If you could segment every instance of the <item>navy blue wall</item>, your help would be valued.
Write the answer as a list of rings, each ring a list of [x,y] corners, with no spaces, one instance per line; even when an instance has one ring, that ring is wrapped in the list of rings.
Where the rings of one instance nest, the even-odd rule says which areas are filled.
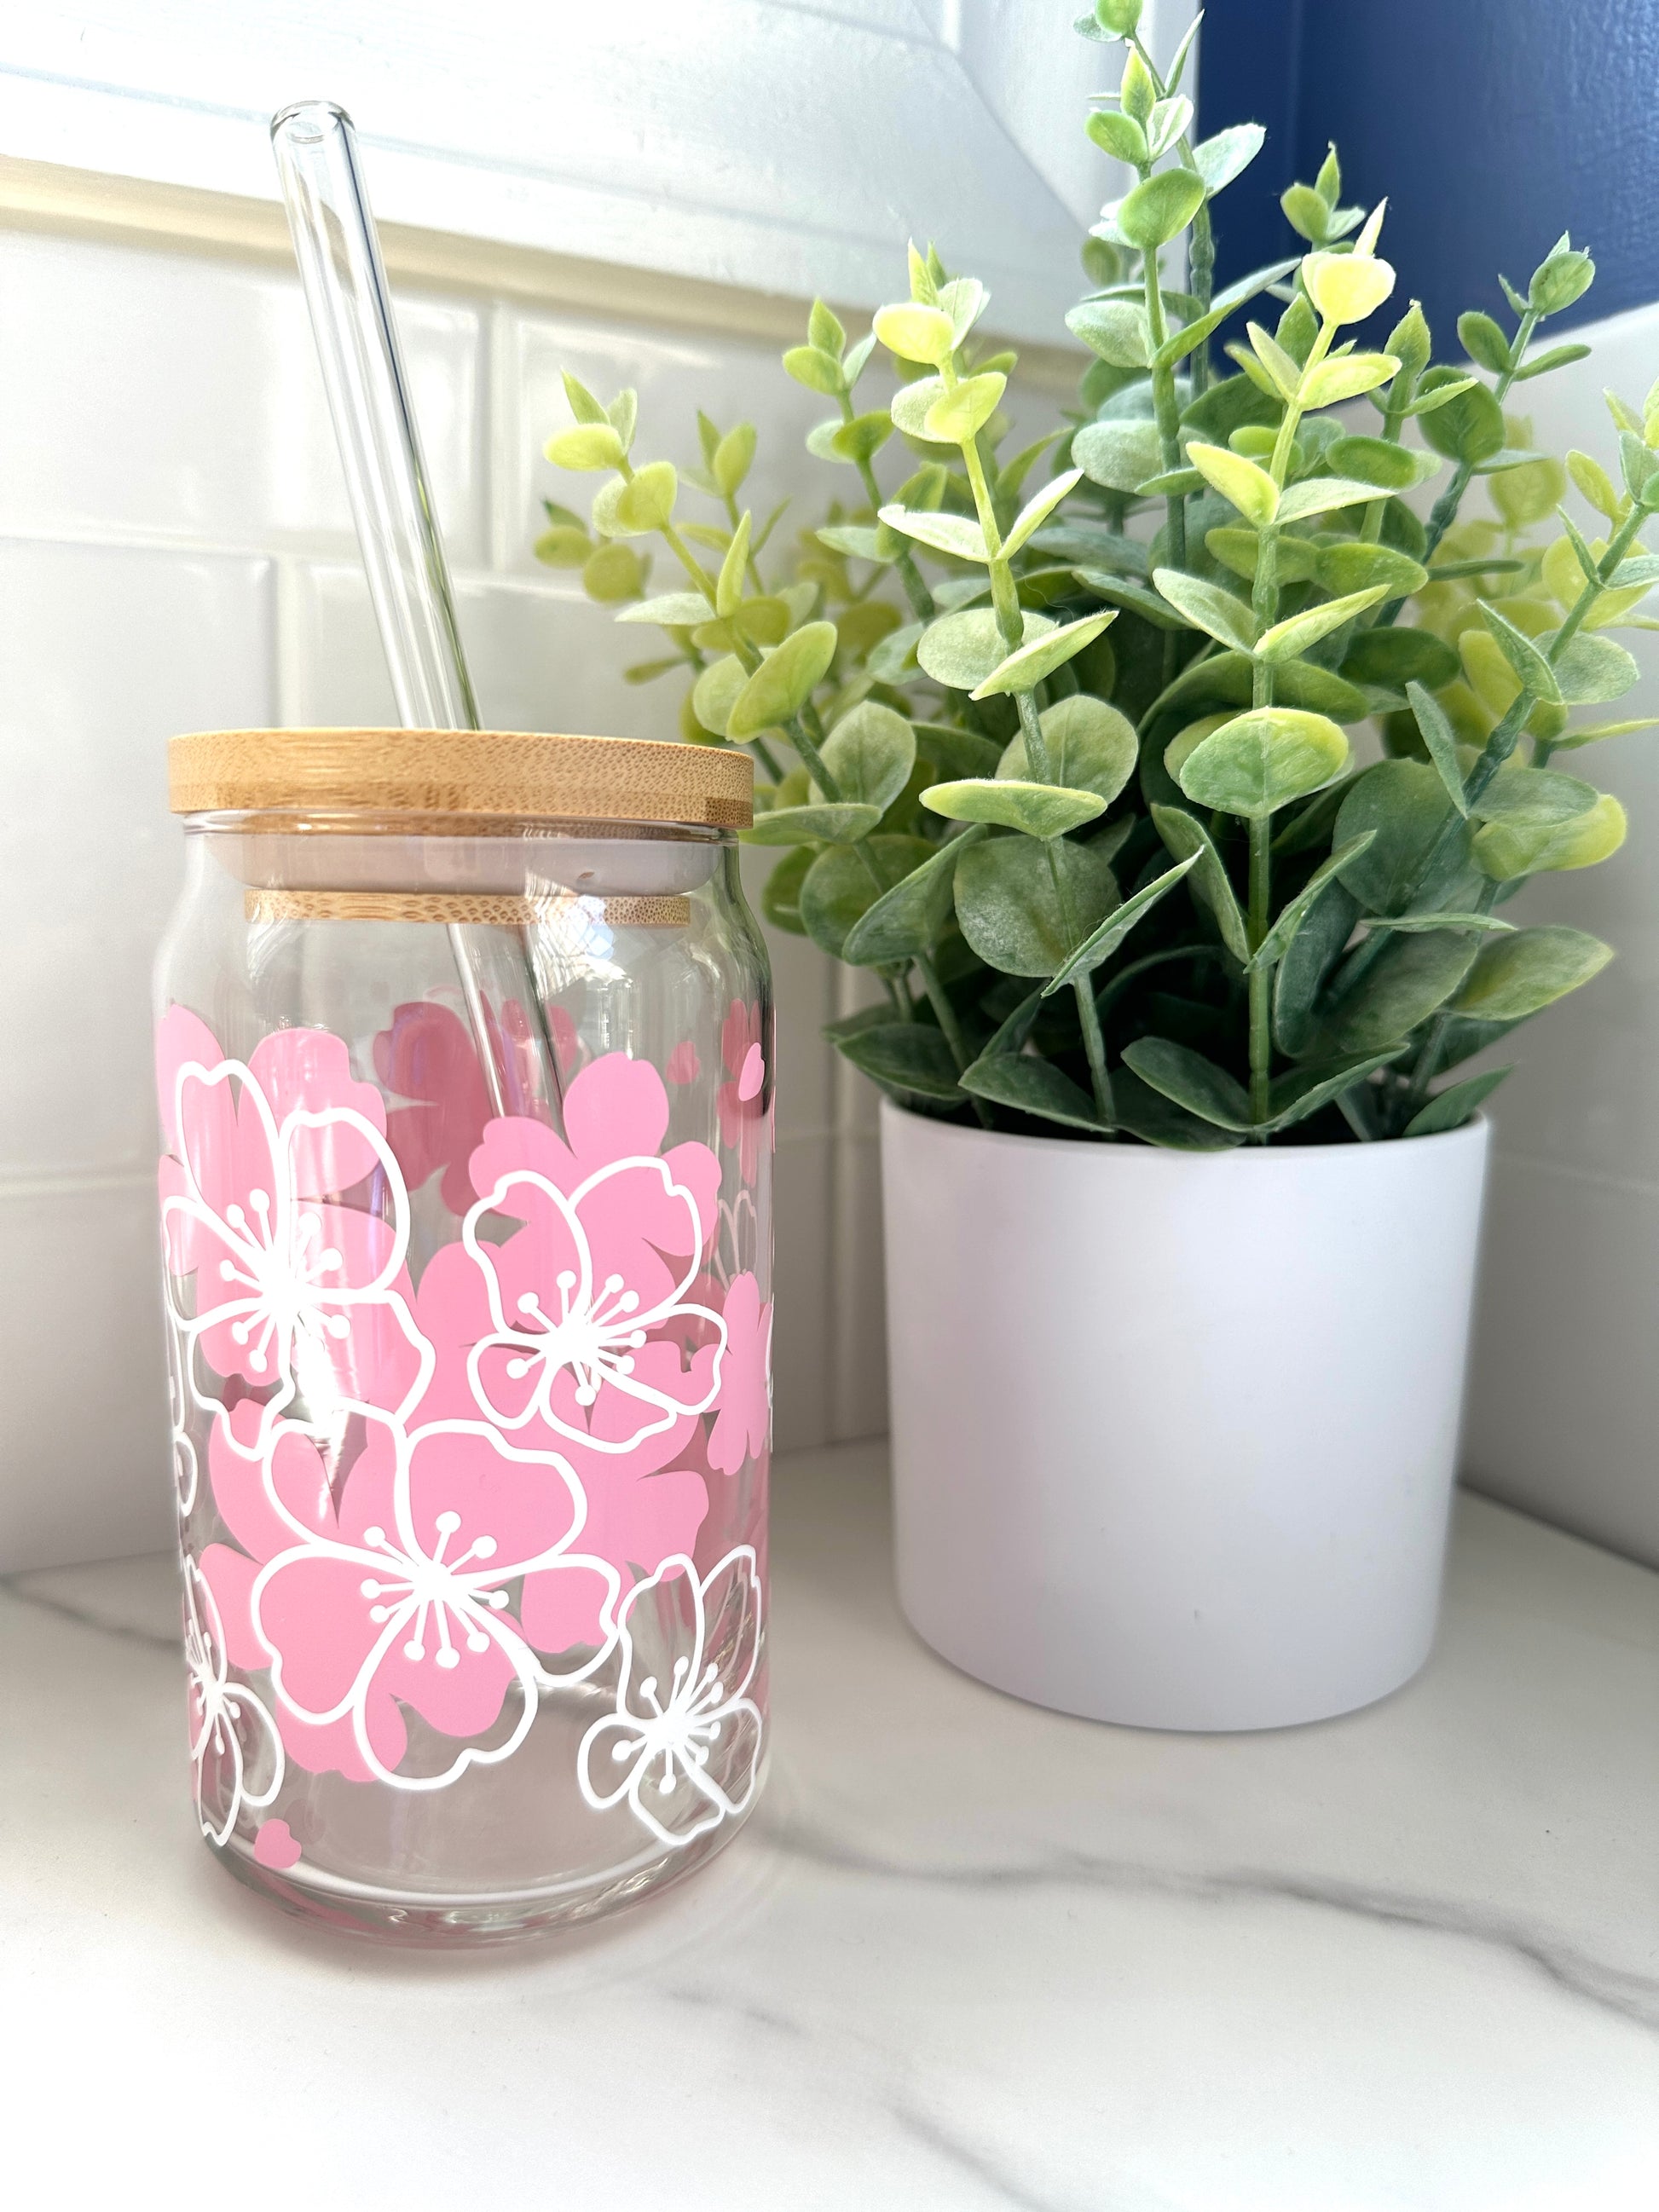
[[[1218,282],[1297,249],[1276,201],[1289,181],[1312,182],[1329,138],[1340,148],[1346,204],[1390,203],[1381,249],[1399,271],[1398,301],[1420,297],[1443,357],[1455,356],[1455,314],[1478,306],[1511,323],[1496,280],[1499,269],[1519,288],[1564,228],[1596,258],[1595,284],[1551,330],[1659,299],[1659,0],[1208,0],[1201,36],[1198,125],[1204,135],[1237,120],[1261,120],[1270,134],[1263,154],[1216,204]]]

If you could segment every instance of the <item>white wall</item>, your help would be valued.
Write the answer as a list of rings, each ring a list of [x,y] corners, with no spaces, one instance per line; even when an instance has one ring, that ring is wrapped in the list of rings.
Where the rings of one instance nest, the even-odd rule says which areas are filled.
[[[260,0],[256,7],[211,0],[27,0],[0,23],[0,147],[9,155],[269,199],[275,191],[265,126],[272,110],[301,99],[331,97],[351,109],[369,153],[380,218],[783,293],[876,305],[892,288],[895,246],[932,235],[958,264],[967,256],[994,293],[1000,331],[1052,339],[1073,295],[1077,234],[1114,185],[1114,168],[1083,137],[1083,94],[1103,82],[1104,51],[1073,37],[1070,0],[493,0],[466,9],[440,0]],[[1192,18],[1193,0],[1152,0],[1146,27],[1168,52]]]
[[[166,811],[164,738],[195,726],[391,720],[392,709],[355,550],[298,284],[277,271],[112,244],[0,231],[0,746],[9,799],[0,823],[0,1327],[8,1413],[0,1431],[0,1569],[158,1546],[169,1539],[156,1272],[148,969],[179,872],[179,833]],[[618,670],[647,647],[527,552],[553,473],[538,456],[548,428],[565,416],[557,373],[568,363],[603,389],[637,385],[646,439],[672,438],[695,456],[695,408],[760,425],[756,497],[767,502],[823,476],[799,442],[822,404],[783,377],[773,346],[441,296],[407,295],[398,310],[482,709],[495,725],[674,736],[678,690],[629,687]],[[778,1441],[784,1447],[873,1432],[885,1425],[870,1119],[819,1039],[836,979],[810,945],[775,942],[780,1013]]]

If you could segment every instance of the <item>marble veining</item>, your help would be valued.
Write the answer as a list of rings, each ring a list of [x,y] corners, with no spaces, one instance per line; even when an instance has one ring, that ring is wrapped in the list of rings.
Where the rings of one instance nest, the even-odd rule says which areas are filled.
[[[7,2083],[9,2180],[53,2182],[70,2139],[89,2202],[186,2158],[255,2212],[298,2203],[445,2205],[485,2191],[601,2212],[672,2199],[678,2212],[1650,2212],[1659,2157],[1659,1577],[1474,1498],[1462,1501],[1443,1637],[1425,1675],[1385,1704],[1344,1721],[1250,1738],[1182,1737],[1099,1728],[994,1694],[935,1659],[898,1620],[890,1591],[881,1454],[861,1447],[783,1461],[775,1474],[775,1765],[766,1800],[734,1847],[690,1883],[603,1927],[490,1958],[368,1953],[285,1923],[214,1869],[187,1814],[173,1570],[160,1558],[10,1577],[0,1600],[0,2077]]]

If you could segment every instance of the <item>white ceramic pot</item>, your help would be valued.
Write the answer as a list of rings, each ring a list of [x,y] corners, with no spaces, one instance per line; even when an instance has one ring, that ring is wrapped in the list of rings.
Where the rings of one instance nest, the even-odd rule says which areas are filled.
[[[1486,1123],[1412,1141],[1199,1153],[994,1134],[883,1106],[882,1135],[898,1589],[908,1620],[939,1654],[985,1682],[1043,1705],[1106,1721],[1180,1730],[1252,1729],[1309,1721],[1364,1706],[1406,1682],[1426,1659],[1434,1633],[1456,1454],[1488,1138]]]

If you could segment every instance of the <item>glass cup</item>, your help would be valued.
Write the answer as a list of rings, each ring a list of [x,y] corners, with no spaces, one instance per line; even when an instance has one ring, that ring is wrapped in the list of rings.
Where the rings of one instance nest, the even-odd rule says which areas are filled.
[[[595,1916],[677,1878],[720,1850],[752,1807],[766,1765],[767,1486],[770,1431],[772,1024],[768,958],[739,886],[734,832],[750,818],[747,757],[693,746],[495,733],[276,731],[192,735],[172,744],[173,808],[185,817],[186,884],[157,963],[161,1227],[195,1799],[204,1838],[238,1877],[307,1917],[410,1943],[474,1942]]]

